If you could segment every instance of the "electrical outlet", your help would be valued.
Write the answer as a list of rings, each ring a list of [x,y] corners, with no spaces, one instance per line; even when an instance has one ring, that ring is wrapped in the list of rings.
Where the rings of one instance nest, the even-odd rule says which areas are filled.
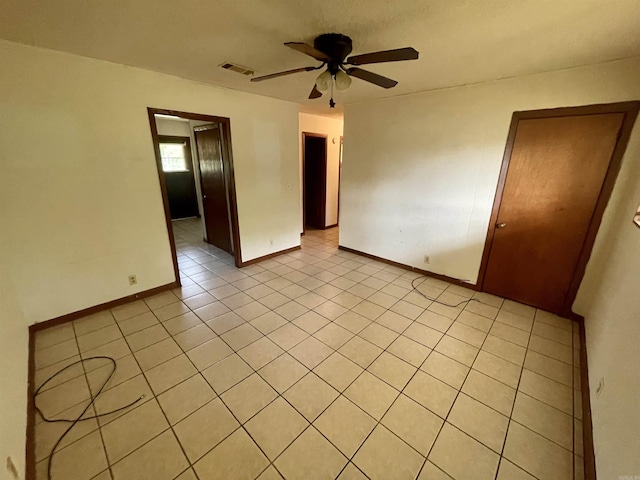
[[[425,264],[429,264],[430,262],[430,257],[427,255],[425,255],[424,258],[424,262]]]
[[[131,285],[136,285],[137,283],[137,277],[134,273],[134,275],[130,275],[128,278],[130,286]]]

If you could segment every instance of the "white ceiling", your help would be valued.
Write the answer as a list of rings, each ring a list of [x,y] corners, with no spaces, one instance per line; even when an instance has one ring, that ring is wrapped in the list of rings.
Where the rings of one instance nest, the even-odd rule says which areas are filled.
[[[259,83],[250,83],[247,77],[218,68],[219,64],[228,61],[252,68],[259,75],[318,63],[311,58],[282,46],[285,41],[305,41],[312,44],[316,34],[338,32],[351,36],[356,53],[412,46],[420,52],[420,60],[365,67],[400,81],[396,88],[385,90],[355,79],[349,92],[335,96],[340,104],[606,61],[640,54],[640,0],[216,0],[0,0],[0,38],[138,67],[231,88],[301,103],[304,110],[327,114],[327,99],[306,100],[318,72],[307,72]]]

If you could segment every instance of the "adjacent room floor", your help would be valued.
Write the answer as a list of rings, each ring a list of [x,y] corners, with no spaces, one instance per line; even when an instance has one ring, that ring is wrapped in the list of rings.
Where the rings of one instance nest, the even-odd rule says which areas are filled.
[[[418,287],[427,296],[457,308],[430,301],[411,288],[417,274],[337,249],[339,230],[309,231],[302,239],[303,249],[238,270],[230,255],[202,242],[198,221],[190,220],[175,225],[183,287],[36,334],[36,387],[61,368],[84,357],[107,356],[117,359],[116,373],[87,415],[109,412],[142,397],[136,404],[119,412],[78,423],[62,441],[52,461],[52,479],[227,479],[448,479],[582,479],[582,441],[577,324],[540,310],[428,278]],[[39,408],[50,418],[73,418],[81,413],[110,373],[109,360],[99,359],[76,365],[47,385],[36,401]],[[69,423],[46,423],[36,415],[37,479],[46,479],[47,457]]]

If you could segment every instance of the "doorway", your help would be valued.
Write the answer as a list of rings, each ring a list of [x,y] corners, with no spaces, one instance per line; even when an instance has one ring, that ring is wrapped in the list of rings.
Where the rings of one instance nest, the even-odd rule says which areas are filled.
[[[171,219],[176,220],[196,217],[200,217],[198,205],[190,141],[190,137],[159,135],[158,138],[163,172],[167,190]]]
[[[303,132],[302,152],[303,186],[303,232],[308,228],[323,229],[326,227],[326,204],[327,182],[327,136],[319,134]]]
[[[491,217],[480,274],[481,290],[565,316],[571,315],[571,308],[586,266],[602,216],[614,184],[630,132],[638,112],[638,101],[620,104],[600,105],[514,113]]]
[[[232,255],[236,267],[242,267],[233,163],[230,120],[227,118],[161,109],[148,108],[148,113],[165,212],[165,216],[172,252],[176,279],[179,279],[175,236],[173,221],[182,233],[188,230],[193,236],[193,230],[198,229],[204,242]],[[178,207],[174,197],[176,178],[169,176],[178,171],[186,176],[190,170],[197,211],[201,216],[201,222],[195,222],[193,216],[188,221],[176,214]],[[179,135],[159,135],[158,125],[165,119],[176,119],[186,122],[187,130],[182,126]],[[190,212],[194,212],[194,202],[184,202],[188,195],[181,195],[182,207],[188,208]],[[166,171],[167,167],[177,169],[174,173]],[[182,158],[174,159],[170,158],[170,153]]]

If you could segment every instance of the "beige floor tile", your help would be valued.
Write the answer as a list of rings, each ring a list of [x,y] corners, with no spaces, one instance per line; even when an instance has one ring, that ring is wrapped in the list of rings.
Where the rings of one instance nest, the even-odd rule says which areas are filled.
[[[181,420],[216,397],[215,393],[208,383],[199,374],[194,376],[170,389],[157,397],[159,403],[171,425],[174,425]]]
[[[443,334],[432,328],[418,323],[414,323],[403,332],[403,336],[407,337],[429,348],[433,349],[443,337]]]
[[[497,475],[496,480],[536,480],[535,478],[520,468],[515,465],[504,458],[502,458],[500,462],[499,470]]]
[[[171,338],[166,339],[133,353],[143,371],[147,371],[155,366],[183,353],[175,341]]]
[[[115,323],[113,314],[109,311],[102,311],[91,315],[86,316],[72,322],[73,328],[75,331],[75,335],[79,336],[98,330]]]
[[[391,305],[390,310],[412,320],[416,320],[425,310],[423,308],[408,302],[404,300],[400,300],[392,306]]]
[[[267,335],[271,340],[283,349],[288,350],[305,339],[310,335],[292,323],[288,323]]]
[[[36,389],[42,387],[41,391],[45,391],[79,376],[84,375],[84,369],[82,363],[77,363],[80,359],[80,355],[75,355],[61,361],[35,371],[34,374],[34,385]],[[104,360],[91,360],[83,363],[87,366],[94,362],[104,362]],[[52,376],[66,367],[70,367],[53,378]],[[104,363],[99,363],[96,365],[101,365]],[[70,364],[75,363],[75,365]],[[45,386],[45,381],[47,382]]]
[[[165,321],[177,316],[184,314],[190,311],[188,307],[182,302],[178,300],[178,302],[170,304],[166,306],[153,310],[153,311],[156,316],[161,321]]]
[[[457,392],[455,389],[435,378],[419,370],[406,387],[403,393],[438,415],[443,418],[445,418],[454,402]]]
[[[309,337],[291,349],[288,353],[290,354],[308,368],[314,368],[330,355],[333,353],[333,349],[313,337]]]
[[[149,309],[143,300],[138,300],[140,301],[133,302],[111,309],[111,313],[116,321],[121,321],[132,317],[149,311]]]
[[[416,367],[420,366],[431,352],[431,349],[402,335],[401,334],[387,349],[387,351],[395,355],[410,364]]]
[[[453,322],[453,320],[442,315],[436,313],[429,310],[426,310],[415,320],[421,324],[436,330],[437,331],[442,333],[446,332]]]
[[[529,333],[514,327],[505,324],[500,322],[501,321],[496,321],[493,325],[490,331],[490,334],[497,337],[511,342],[526,348],[528,344],[529,337]]]
[[[41,349],[35,353],[35,366],[36,370],[43,368],[62,361],[68,358],[78,355],[79,353],[78,347],[75,338],[61,342],[46,348]]]
[[[283,480],[282,477],[273,466],[269,466],[256,480]]]
[[[245,321],[239,316],[233,312],[230,311],[223,313],[219,316],[209,320],[205,322],[217,335],[221,335],[245,323]]]
[[[398,396],[398,391],[365,370],[356,380],[343,394],[370,415],[379,421],[387,410]]]
[[[486,479],[494,479],[498,467],[499,455],[451,425],[445,423],[429,456],[429,460],[455,479],[470,478],[481,480]],[[464,455],[459,454],[464,451]]]
[[[232,354],[233,350],[227,346],[225,342],[219,338],[215,338],[194,348],[186,354],[200,372],[208,367],[218,362],[224,358]]]
[[[262,333],[262,334],[267,335],[278,328],[286,324],[288,322],[283,317],[272,311],[270,311],[252,320],[250,324]]]
[[[431,311],[437,313],[453,320],[460,314],[465,304],[455,307],[436,302],[433,302],[427,309]],[[460,303],[460,301],[464,301],[464,299],[460,300],[450,304],[451,305],[456,305]],[[439,297],[438,302],[442,301]]]
[[[485,292],[477,292],[472,296],[484,304],[492,306],[500,309],[504,301],[502,298]],[[471,305],[476,302],[470,302]]]
[[[552,379],[568,387],[573,387],[573,369],[570,365],[538,353],[534,351],[529,350],[526,355],[524,365],[526,369]]]
[[[258,330],[248,323],[243,323],[243,324],[221,335],[221,339],[235,351],[237,351],[246,346],[263,337],[263,334]]]
[[[332,442],[347,458],[351,457],[376,425],[376,421],[353,403],[340,395],[314,423],[314,426]]]
[[[314,369],[315,373],[337,390],[341,392],[354,381],[363,370],[361,367],[342,355],[336,352],[331,355]]]
[[[388,310],[374,321],[379,324],[384,326],[398,333],[402,333],[413,321],[397,313]]]
[[[526,332],[531,332],[533,325],[533,319],[525,317],[503,310],[501,310],[498,314],[496,318],[497,322],[508,325]]]
[[[478,371],[508,385],[513,388],[517,388],[521,372],[521,367],[494,355],[482,350],[479,353],[473,365],[473,369]]]
[[[353,337],[353,333],[345,329],[334,323],[330,323],[316,332],[313,336],[333,349],[338,349]]]
[[[535,313],[536,309],[533,307],[509,300],[504,300],[502,307],[503,310],[510,312],[529,318],[534,318]]]
[[[469,374],[461,391],[464,393],[499,412],[506,416],[510,416],[515,397],[515,389],[512,388],[494,379],[472,369]]]
[[[429,461],[426,461],[424,465],[417,480],[451,480],[451,477],[444,472],[439,468]]]
[[[367,477],[353,464],[349,462],[344,469],[340,475],[337,480],[367,480]]]
[[[437,436],[443,423],[443,420],[405,395],[400,395],[387,412],[381,421],[381,423],[424,456],[427,455]]]
[[[290,322],[295,325],[311,335],[319,330],[328,324],[329,320],[314,311],[310,311]]]
[[[266,313],[270,310],[260,303],[255,301],[244,305],[234,310],[234,312],[244,319],[246,321],[250,321],[265,313]]]
[[[200,478],[205,478],[209,480],[227,480],[231,479],[244,480],[252,480],[269,464],[268,460],[243,429],[238,429],[226,439],[194,465],[195,470]]]
[[[378,425],[354,457],[353,461],[371,480],[404,479],[412,479],[416,477],[424,461],[423,457],[397,437],[390,432],[382,425]]]
[[[334,322],[344,328],[355,334],[358,333],[371,324],[371,320],[363,316],[352,311],[349,311],[337,318]]]
[[[201,457],[239,427],[239,424],[224,404],[218,399],[214,399],[182,420],[174,426],[174,430],[187,456],[192,463]]]
[[[357,336],[355,336],[341,347],[340,347],[339,352],[363,368],[367,368],[383,351],[381,348]]]
[[[459,390],[464,382],[469,371],[469,367],[438,352],[433,351],[419,369],[433,376],[454,388]]]
[[[339,394],[336,390],[312,372],[304,377],[282,395],[288,401],[309,421],[314,421],[327,406],[332,403]]]
[[[553,480],[564,480],[572,477],[573,471],[573,455],[568,451],[539,435],[512,421],[510,424],[503,454],[506,459],[538,478]]]
[[[142,349],[159,342],[169,337],[169,335],[164,327],[159,324],[155,324],[155,325],[128,335],[125,338],[133,353]]]
[[[140,315],[135,316],[123,321],[118,322],[118,326],[124,335],[129,335],[147,328],[158,324],[159,321],[152,312],[147,312]]]
[[[224,303],[220,302],[215,302],[199,308],[195,309],[194,312],[202,321],[207,322],[223,315],[229,312],[231,307]],[[229,299],[225,299],[225,303],[226,301]]]
[[[274,460],[310,423],[284,400],[279,397],[256,415],[251,420],[246,423],[245,427],[248,432],[269,459]]]
[[[253,374],[238,384],[221,395],[220,397],[226,405],[240,422],[244,423],[272,401],[278,396],[277,392],[257,374]]]
[[[290,301],[275,309],[274,311],[289,321],[291,321],[310,310],[294,301]]]
[[[568,331],[572,331],[573,324],[577,325],[577,322],[572,322],[572,321],[558,316],[549,312],[538,309],[536,312],[535,319],[536,321],[548,324]]]
[[[287,478],[297,478],[309,480],[336,478],[348,460],[317,431],[313,427],[309,427],[305,432],[296,439],[275,462],[275,467]]]
[[[263,337],[237,352],[243,359],[246,362],[256,371],[279,356],[284,352],[281,348],[268,338]]]
[[[155,309],[177,302],[179,299],[173,292],[169,291],[170,292],[165,292],[149,297],[145,298],[144,301],[149,308]]]
[[[95,395],[105,382],[109,379],[103,390],[107,390],[121,384],[121,383],[142,373],[138,364],[133,355],[128,355],[116,360],[115,371],[111,362],[101,359],[95,359],[96,365],[103,365],[87,371],[87,380],[92,393]],[[85,362],[86,366],[93,361]]]
[[[36,333],[35,338],[35,349],[38,350],[60,343],[64,341],[75,339],[75,334],[73,326],[71,323],[66,323],[55,327],[51,327]]]
[[[463,323],[456,321],[447,332],[447,335],[474,346],[480,349],[486,337],[486,333],[469,326]]]
[[[488,305],[479,301],[472,301],[468,303],[463,312],[468,312],[483,316],[491,320],[495,319],[500,309],[492,305]],[[483,292],[475,292],[478,294]]]
[[[105,456],[103,444],[99,432],[95,431],[67,447],[56,452],[51,464],[51,479],[62,479],[87,480],[95,476],[107,468],[108,465]],[[47,462],[45,460],[45,472]]]
[[[518,392],[512,416],[512,419],[539,434],[571,451],[573,448],[573,417],[559,410],[537,400],[521,392]]]
[[[215,391],[220,394],[232,387],[253,373],[253,370],[236,354],[232,354],[204,370],[202,374]]]
[[[479,349],[447,335],[445,335],[438,343],[434,349],[434,350],[470,367],[473,363],[479,351]]]
[[[202,320],[193,312],[189,312],[166,321],[162,323],[171,335],[176,335],[176,334],[194,327],[195,326],[202,324]]]
[[[314,311],[318,313],[324,317],[330,320],[334,320],[347,311],[348,309],[330,300],[314,308]],[[332,287],[329,284],[328,287]],[[333,298],[332,296],[328,298]]]
[[[147,371],[145,375],[153,391],[157,395],[165,391],[197,373],[196,369],[186,355],[182,354]]]
[[[205,342],[215,338],[216,334],[206,325],[202,324],[173,336],[175,340],[184,351],[188,351]]]
[[[452,409],[447,418],[447,421],[456,427],[474,438],[500,455],[505,438],[509,421],[507,417],[490,408],[466,395],[462,392],[457,398]]]
[[[307,368],[290,355],[285,353],[259,370],[259,375],[269,383],[274,389],[280,393],[284,392],[310,371]]]
[[[114,480],[128,480],[132,479],[141,480],[172,480],[178,474],[186,469],[189,464],[173,433],[169,429],[111,467]]]
[[[493,318],[487,318],[487,317],[477,313],[474,313],[467,308],[460,314],[456,320],[457,323],[460,323],[485,333],[488,333],[491,328],[493,324]],[[477,304],[479,302],[471,302],[470,305],[475,303]]]
[[[566,386],[528,370],[524,368],[518,391],[520,391],[545,403],[561,410],[569,415],[573,415],[573,390]]]
[[[152,400],[136,408],[101,428],[102,435],[109,461],[112,465],[168,428],[169,426],[161,410],[156,401]]]
[[[525,358],[526,349],[520,346],[489,334],[483,345],[482,350],[486,351],[505,360],[509,361],[517,365],[522,366]]]
[[[375,375],[398,390],[402,390],[416,371],[415,367],[388,353],[384,352],[366,369]]]
[[[40,392],[36,399],[36,404],[43,414],[49,418],[54,418],[61,412],[70,408],[90,398],[90,393],[85,376],[79,376],[45,391]]]
[[[183,301],[189,308],[193,310],[215,302],[217,301],[214,296],[207,292],[203,292],[196,295],[183,300]]]
[[[359,333],[359,336],[379,347],[385,349],[398,338],[399,334],[381,325],[373,323]]]
[[[380,294],[376,294],[371,298],[360,303],[353,308],[352,311],[372,321],[374,321],[384,313],[386,308],[383,304],[389,304],[389,302],[386,295],[380,292]],[[396,300],[395,298],[391,298],[391,306]]]
[[[535,335],[531,335],[529,349],[555,359],[572,366],[573,358],[573,349],[570,347]]]
[[[124,415],[132,410],[153,399],[153,394],[144,376],[140,374],[129,379],[110,389],[105,391],[95,400],[94,405],[97,413],[103,415],[98,420],[101,426],[103,426],[112,421]],[[133,404],[129,408],[122,410],[118,409],[130,404]],[[118,411],[105,416],[106,412],[112,412],[116,410]]]

